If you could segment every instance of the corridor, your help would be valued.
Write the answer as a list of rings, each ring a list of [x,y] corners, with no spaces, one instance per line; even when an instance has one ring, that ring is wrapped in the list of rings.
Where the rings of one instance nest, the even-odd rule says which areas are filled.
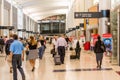
[[[86,51],[82,50],[81,53],[80,60],[76,59],[77,60],[70,60],[70,55],[75,52],[67,50],[66,52],[65,63],[61,65],[54,65],[54,61],[51,54],[50,53],[51,47],[52,46],[47,44],[47,48],[45,52],[44,56],[42,60],[37,59],[36,61],[35,70],[34,72],[31,71],[32,67],[30,65],[29,61],[26,61],[26,59],[23,63],[23,69],[25,70],[26,80],[120,80],[120,75],[116,73],[116,71],[120,71],[120,67],[115,65],[111,65],[109,58],[104,56],[102,68],[101,70],[97,69],[96,68],[96,64],[95,55],[94,53],[90,51]],[[0,80],[12,80],[12,75],[13,74],[9,73],[9,68],[7,62],[5,60],[5,54],[0,54]],[[20,75],[18,71],[18,80],[22,80]]]

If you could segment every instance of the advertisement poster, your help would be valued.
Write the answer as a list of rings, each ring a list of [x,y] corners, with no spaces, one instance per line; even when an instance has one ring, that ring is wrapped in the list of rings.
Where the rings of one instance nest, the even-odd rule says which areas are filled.
[[[112,56],[112,35],[110,34],[103,34],[102,37],[103,37],[103,41],[105,45],[106,49],[106,56]]]

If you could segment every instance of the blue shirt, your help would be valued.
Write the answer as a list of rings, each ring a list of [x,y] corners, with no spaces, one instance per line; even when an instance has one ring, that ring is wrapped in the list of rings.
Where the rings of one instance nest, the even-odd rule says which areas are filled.
[[[10,46],[10,51],[14,54],[22,54],[23,49],[24,49],[23,45],[20,41],[16,40],[14,40],[14,41]]]

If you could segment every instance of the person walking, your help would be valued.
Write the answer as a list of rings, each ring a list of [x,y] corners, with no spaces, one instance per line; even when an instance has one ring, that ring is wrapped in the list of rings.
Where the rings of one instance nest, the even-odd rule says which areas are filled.
[[[75,50],[76,54],[76,58],[80,59],[80,51],[81,51],[79,39],[77,41]]]
[[[10,73],[12,73],[12,57],[10,55],[10,46],[14,40],[13,39],[13,35],[11,33],[10,36],[9,40],[6,41],[5,48],[6,57],[8,64],[10,68]]]
[[[53,48],[51,51],[51,54],[53,54],[53,58],[56,54],[57,50],[56,45],[58,36],[56,35],[55,35],[52,40]]]
[[[105,46],[103,42],[102,40],[101,42],[101,38],[102,37],[98,36],[98,41],[96,43],[94,49],[95,54],[96,52],[96,56],[97,68],[101,69],[102,62],[103,56],[104,51],[105,53]]]
[[[33,36],[30,36],[30,42],[28,42],[29,50],[29,54],[32,54],[37,53],[37,42]],[[35,62],[36,58],[32,59],[34,58],[30,59],[29,60],[29,61],[32,67],[32,73],[35,69]]]
[[[65,47],[67,47],[67,43],[64,37],[64,35],[61,35],[57,40],[57,44],[56,44],[58,51],[58,53],[60,56],[61,63],[64,64],[65,51]]]
[[[42,59],[45,49],[45,41],[43,36],[41,35],[39,38],[38,42],[40,43],[39,52],[39,59]]]
[[[10,46],[10,55],[12,56],[12,60],[13,74],[13,80],[18,80],[17,77],[17,67],[20,72],[22,76],[22,80],[25,80],[25,76],[22,66],[21,68],[22,64],[22,60],[24,60],[24,56],[23,52],[24,48],[22,43],[18,40],[18,35],[14,34],[13,37],[14,41],[13,42]]]
[[[4,50],[2,49],[4,49],[4,45],[5,43],[3,37],[1,35],[0,42],[0,48],[1,54],[2,54]]]

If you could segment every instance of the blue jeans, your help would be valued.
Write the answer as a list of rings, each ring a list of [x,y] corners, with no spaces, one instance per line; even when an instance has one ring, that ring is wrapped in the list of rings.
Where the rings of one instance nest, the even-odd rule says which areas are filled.
[[[39,57],[41,60],[44,53],[44,48],[45,50],[44,46],[41,46],[39,49]]]

